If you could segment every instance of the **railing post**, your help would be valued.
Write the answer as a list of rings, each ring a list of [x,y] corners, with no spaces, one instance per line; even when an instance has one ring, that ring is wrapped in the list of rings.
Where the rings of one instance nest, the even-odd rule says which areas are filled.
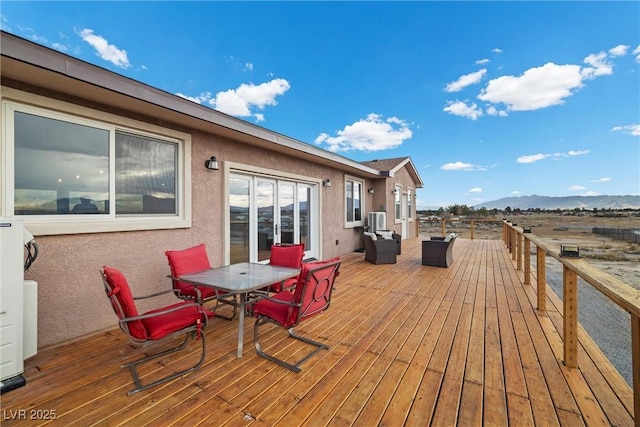
[[[516,232],[515,228],[511,227],[511,242],[512,248],[511,246],[512,260],[516,261],[517,256],[517,252],[519,249],[517,245]]]
[[[523,245],[522,247],[523,241],[523,237],[522,233],[520,233],[516,232],[517,241],[517,245],[516,260],[517,258],[516,267],[517,271],[521,271],[522,269],[522,265]]]
[[[640,427],[640,317],[636,316],[632,314],[631,317],[632,351],[632,371],[634,403],[634,418],[636,427]]]
[[[530,240],[525,237],[524,240],[524,285],[531,285],[531,277],[530,279],[531,272],[530,249]]]
[[[536,249],[536,259],[537,281],[537,304],[538,310],[546,311],[546,253],[543,249],[538,246]]]
[[[471,220],[471,240],[475,239],[474,238],[474,233],[475,221],[473,220]]]
[[[577,357],[578,351],[578,338],[577,334],[578,328],[578,312],[577,273],[563,264],[563,323],[564,345],[564,362],[567,367],[576,368],[578,365]]]
[[[443,218],[442,220],[441,229],[442,237],[445,237],[446,235],[446,219]]]

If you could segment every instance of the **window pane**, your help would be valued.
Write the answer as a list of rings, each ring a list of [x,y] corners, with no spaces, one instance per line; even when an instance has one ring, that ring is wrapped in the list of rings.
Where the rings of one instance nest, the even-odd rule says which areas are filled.
[[[351,181],[346,181],[346,210],[347,222],[351,222],[354,221],[354,214],[353,210],[354,208],[353,191],[353,187],[354,183]]]
[[[294,213],[294,185],[289,183],[281,183],[279,187],[280,224],[280,243],[294,243],[294,226],[295,222]]]
[[[129,134],[116,133],[116,175],[115,180],[116,202],[116,214],[120,215],[143,214],[177,214],[176,205],[176,184],[178,148],[177,144]]]
[[[232,177],[230,180],[229,203],[230,215],[230,263],[249,262],[249,243],[250,239],[249,228],[249,205],[250,207],[249,188],[250,183],[249,179],[237,178]]]
[[[14,121],[15,133],[15,188],[15,215],[56,215],[76,213],[109,213],[108,193],[109,178],[108,174],[109,132],[105,130],[15,111]]]
[[[401,220],[401,202],[402,188],[396,185],[395,190],[396,188],[395,201],[395,219],[397,220]]]

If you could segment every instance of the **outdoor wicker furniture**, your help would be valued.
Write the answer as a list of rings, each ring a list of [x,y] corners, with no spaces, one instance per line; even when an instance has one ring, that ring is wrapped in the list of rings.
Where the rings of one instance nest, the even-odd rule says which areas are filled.
[[[453,245],[457,236],[456,234],[452,233],[445,237],[431,237],[430,240],[426,240],[422,241],[422,265],[442,267],[449,267],[453,261]]]
[[[371,233],[364,233],[363,238],[365,253],[365,261],[375,264],[394,264],[398,261],[396,260],[399,248],[397,241],[394,239],[379,239]]]

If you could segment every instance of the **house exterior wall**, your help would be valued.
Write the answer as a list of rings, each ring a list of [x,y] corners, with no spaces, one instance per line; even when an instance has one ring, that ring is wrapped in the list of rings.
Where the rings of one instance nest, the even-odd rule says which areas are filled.
[[[181,249],[205,242],[212,266],[224,265],[225,179],[229,164],[246,164],[282,173],[300,175],[320,182],[328,177],[333,183],[332,187],[319,186],[320,197],[321,257],[328,258],[348,253],[361,246],[361,230],[344,227],[345,194],[344,183],[345,172],[213,134],[186,129],[178,124],[161,123],[160,126],[173,128],[191,135],[191,228],[35,236],[40,249],[38,258],[24,278],[38,281],[38,347],[54,344],[115,326],[116,319],[104,293],[99,271],[104,264],[122,270],[128,279],[135,295],[144,295],[169,288],[171,284],[167,276],[169,269],[164,252],[171,249]],[[365,187],[388,188],[373,195],[365,193],[365,213],[376,207],[375,203],[388,206],[393,213],[393,199],[390,192],[394,180],[383,178],[379,180],[365,180]],[[81,100],[68,99],[35,88],[39,95],[66,100],[72,105],[66,113],[78,113],[73,105],[82,104]],[[220,162],[220,171],[214,171],[204,168],[204,161],[214,154]],[[126,112],[113,110],[106,106],[99,106],[101,110],[116,113],[128,120]],[[397,177],[403,182],[410,180],[409,174],[400,172]],[[140,313],[152,308],[141,301],[138,306]],[[167,296],[164,303],[175,303],[175,297]],[[134,120],[154,121],[136,116]]]

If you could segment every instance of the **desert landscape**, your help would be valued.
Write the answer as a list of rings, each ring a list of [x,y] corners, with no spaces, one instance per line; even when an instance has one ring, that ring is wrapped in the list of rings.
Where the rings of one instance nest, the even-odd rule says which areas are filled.
[[[640,234],[640,213],[631,211],[616,212],[605,215],[597,213],[580,211],[558,213],[528,213],[503,217],[521,227],[530,227],[533,234],[544,239],[551,245],[578,245],[581,256],[597,267],[640,291],[640,243],[630,242],[592,233],[594,227],[634,229]],[[629,315],[591,286],[579,279],[579,320],[582,325],[630,385],[632,382],[630,319]],[[479,222],[474,225],[474,239],[502,239],[502,216],[495,222]],[[553,258],[547,257],[547,282],[557,295],[562,299],[562,265]],[[442,232],[441,222],[422,219],[420,226],[420,238],[426,238],[433,235],[439,236]],[[446,233],[453,232],[464,238],[471,238],[470,222],[462,221],[447,222]]]

